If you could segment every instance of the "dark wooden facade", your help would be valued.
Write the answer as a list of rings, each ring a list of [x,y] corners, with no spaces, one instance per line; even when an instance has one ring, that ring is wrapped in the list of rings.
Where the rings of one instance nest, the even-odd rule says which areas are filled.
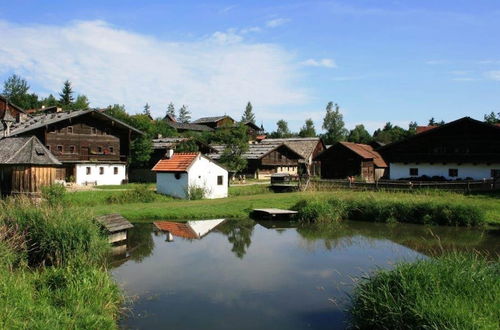
[[[18,119],[18,120],[26,118],[27,116],[26,112],[21,108],[14,104],[10,102],[4,97],[0,95],[0,118],[3,118],[6,111],[9,111],[10,115],[14,118]]]
[[[409,163],[500,163],[500,127],[472,119],[473,118],[465,117],[460,119],[415,135],[405,140],[387,145],[380,148],[379,151],[388,162]]]
[[[248,159],[248,162],[245,174],[258,178],[261,178],[269,176],[275,173],[284,172],[293,174],[297,173],[299,161],[303,160],[302,157],[284,145],[279,146],[279,147],[258,159]]]

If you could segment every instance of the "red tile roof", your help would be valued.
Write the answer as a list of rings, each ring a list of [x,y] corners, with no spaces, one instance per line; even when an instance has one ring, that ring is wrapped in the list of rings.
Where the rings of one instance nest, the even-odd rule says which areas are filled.
[[[172,222],[166,221],[157,221],[153,223],[159,230],[164,231],[168,231],[173,235],[179,237],[190,239],[196,239],[200,238],[193,230],[190,226],[185,223]]]
[[[350,142],[340,142],[340,145],[341,144],[354,152],[360,156],[365,159],[373,159],[374,164],[378,167],[387,167],[386,163],[382,157],[377,151],[373,150],[373,147],[369,145]]]
[[[186,172],[196,158],[201,153],[197,152],[193,152],[189,153],[174,153],[172,157],[168,159],[162,159],[153,167],[152,171],[159,172]]]
[[[429,126],[417,126],[416,129],[416,134],[418,134],[435,128],[439,126],[431,125]]]

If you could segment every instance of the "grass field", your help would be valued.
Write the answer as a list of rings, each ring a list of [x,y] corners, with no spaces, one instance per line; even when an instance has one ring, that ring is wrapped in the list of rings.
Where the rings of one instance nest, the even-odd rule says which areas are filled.
[[[473,205],[479,207],[485,211],[486,221],[491,224],[500,224],[500,195],[468,195],[439,191],[401,192],[374,192],[339,190],[324,192],[309,192],[275,193],[269,192],[266,185],[249,185],[247,186],[234,186],[230,188],[230,197],[225,199],[191,201],[174,199],[166,196],[156,195],[155,201],[148,203],[108,204],[107,199],[111,195],[122,193],[118,191],[88,191],[71,193],[67,194],[67,202],[76,206],[85,208],[85,212],[92,212],[96,215],[111,213],[119,213],[131,221],[148,221],[162,219],[182,220],[212,218],[234,218],[247,217],[251,209],[268,207],[285,208],[290,208],[300,200],[305,198],[314,199],[324,199],[332,197],[349,200],[360,199],[370,199],[376,201],[414,201],[445,203],[453,203],[465,205]]]

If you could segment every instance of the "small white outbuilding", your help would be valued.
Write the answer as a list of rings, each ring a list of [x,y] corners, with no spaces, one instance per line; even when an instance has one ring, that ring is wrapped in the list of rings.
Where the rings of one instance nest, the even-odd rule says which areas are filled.
[[[156,184],[157,192],[163,194],[179,198],[188,198],[191,191],[195,189],[203,190],[204,194],[204,198],[210,199],[219,198],[224,198],[228,196],[228,171],[217,163],[198,152],[182,153],[174,153],[173,150],[169,150],[165,158],[160,160],[153,168],[152,171],[156,172]]]

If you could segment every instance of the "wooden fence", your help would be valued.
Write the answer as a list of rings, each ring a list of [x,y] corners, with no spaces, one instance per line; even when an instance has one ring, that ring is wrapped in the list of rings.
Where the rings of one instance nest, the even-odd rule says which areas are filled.
[[[381,180],[373,183],[361,182],[350,182],[347,180],[337,180],[311,179],[307,186],[307,190],[320,190],[343,189],[366,190],[414,190],[429,189],[455,191],[464,192],[500,190],[500,180],[461,181],[430,182],[416,181],[388,180]]]

